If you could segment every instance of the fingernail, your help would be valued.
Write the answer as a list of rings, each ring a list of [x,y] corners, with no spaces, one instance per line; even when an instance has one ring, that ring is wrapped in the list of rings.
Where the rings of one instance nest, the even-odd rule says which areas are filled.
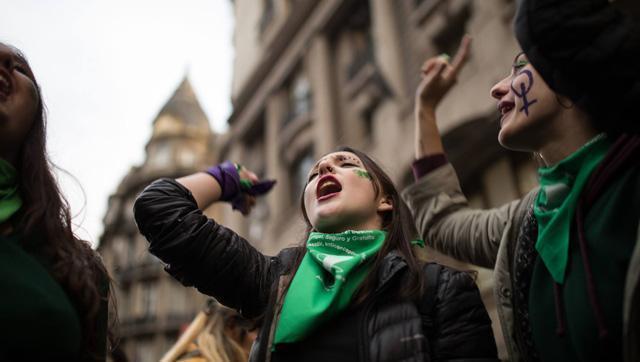
[[[447,54],[445,53],[443,53],[438,56],[446,62],[449,62],[450,60],[450,56]]]

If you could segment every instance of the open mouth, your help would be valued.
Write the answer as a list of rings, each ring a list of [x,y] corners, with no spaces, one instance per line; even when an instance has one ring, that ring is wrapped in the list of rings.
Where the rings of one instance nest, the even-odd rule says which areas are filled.
[[[319,202],[330,198],[337,195],[342,189],[341,185],[336,178],[330,175],[328,175],[321,178],[318,183],[316,191],[316,195]]]
[[[506,117],[506,115],[510,113],[515,107],[515,103],[510,101],[503,101],[498,104],[498,111],[499,111],[501,115],[500,120],[501,126],[504,121]]]
[[[508,113],[514,108],[515,104],[516,103],[508,101],[504,101],[499,103],[498,108],[499,111],[503,116]]]
[[[9,95],[11,92],[11,83],[8,75],[5,71],[1,70],[0,71],[0,99],[6,99]]]

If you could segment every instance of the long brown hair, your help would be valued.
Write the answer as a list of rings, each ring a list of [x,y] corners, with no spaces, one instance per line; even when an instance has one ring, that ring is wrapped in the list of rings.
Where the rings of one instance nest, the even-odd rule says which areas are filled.
[[[400,196],[391,179],[377,163],[363,152],[352,148],[343,146],[338,148],[333,152],[349,152],[359,157],[368,173],[372,176],[373,185],[376,197],[384,195],[390,199],[394,209],[382,214],[382,229],[387,232],[387,236],[373,263],[371,270],[356,293],[352,303],[356,305],[365,301],[376,289],[378,282],[378,274],[385,258],[388,254],[394,251],[403,258],[409,269],[404,278],[402,288],[397,288],[399,298],[416,299],[421,295],[423,282],[423,278],[420,263],[412,247],[411,242],[417,235],[412,216],[408,208]],[[306,213],[304,205],[304,190],[300,200],[301,209],[306,225],[305,242],[313,228]],[[301,251],[296,263],[296,269],[302,259],[303,251]]]
[[[49,160],[46,149],[46,112],[39,86],[34,75],[31,79],[37,90],[38,101],[36,117],[18,153],[16,168],[18,172],[19,192],[23,201],[23,206],[15,221],[17,231],[28,237],[37,237],[43,241],[42,252],[51,262],[51,274],[67,293],[79,314],[83,332],[82,357],[91,360],[99,360],[104,356],[97,356],[99,343],[96,322],[100,317],[98,313],[101,307],[107,305],[111,295],[110,277],[99,256],[91,247],[88,242],[79,239],[72,230],[72,221],[69,204],[61,192],[52,171],[52,164]],[[19,56],[26,60],[24,56],[15,50]]]

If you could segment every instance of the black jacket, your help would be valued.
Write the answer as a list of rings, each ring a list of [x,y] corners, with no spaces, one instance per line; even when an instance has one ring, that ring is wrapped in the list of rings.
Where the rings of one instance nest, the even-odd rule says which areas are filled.
[[[141,193],[134,206],[135,219],[141,232],[150,242],[150,251],[166,263],[166,270],[185,286],[194,286],[203,293],[213,296],[223,304],[238,310],[245,318],[263,318],[262,328],[251,353],[250,361],[270,361],[274,325],[284,298],[283,287],[290,278],[297,248],[289,248],[272,257],[263,255],[237,234],[203,215],[189,191],[174,180],[163,179],[154,182]],[[391,302],[386,293],[396,286],[408,268],[399,254],[391,253],[387,257],[379,275],[379,284],[375,292],[358,315],[358,357],[353,360],[368,361],[496,361],[497,354],[490,321],[472,278],[467,274],[439,266],[424,266],[435,271],[438,280],[425,288],[427,292],[420,302],[400,301]],[[435,299],[426,294],[431,290],[435,292]]]

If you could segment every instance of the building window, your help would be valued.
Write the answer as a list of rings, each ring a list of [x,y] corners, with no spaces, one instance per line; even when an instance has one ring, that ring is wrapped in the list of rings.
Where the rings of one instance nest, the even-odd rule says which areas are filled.
[[[293,83],[292,92],[291,91],[292,106],[295,114],[298,115],[304,114],[309,112],[311,107],[311,90],[309,82],[307,77],[303,74],[299,74]]]
[[[353,52],[351,60],[347,67],[347,79],[352,79],[356,77],[360,71],[362,69],[368,64],[374,64],[374,58],[373,43],[370,32],[368,31],[359,32],[355,32],[350,36],[351,42],[353,45]]]
[[[260,22],[260,29],[263,33],[272,22],[274,18],[275,12],[275,7],[274,0],[263,0],[263,10]]]
[[[148,317],[155,316],[156,311],[157,295],[156,284],[152,282],[148,282],[141,284],[141,311],[143,317]]]
[[[313,152],[311,150],[307,150],[298,160],[298,161],[294,163],[292,173],[292,184],[294,192],[292,198],[295,204],[301,195],[307,182],[308,173],[315,163],[313,156]]]
[[[291,81],[288,88],[289,104],[288,111],[283,124],[284,125],[297,118],[310,112],[312,106],[311,87],[308,79],[304,73],[298,72],[296,76]]]
[[[368,141],[373,141],[374,131],[374,119],[375,113],[379,105],[377,101],[373,101],[362,113],[363,126],[364,130],[364,135]]]
[[[135,237],[131,237],[127,239],[128,252],[127,250],[127,267],[129,268],[135,266],[138,262],[139,261],[138,254],[138,249],[136,239]]]
[[[163,142],[155,145],[153,149],[153,153],[150,158],[151,163],[152,167],[157,168],[162,168],[166,167],[171,164],[172,158],[172,148],[170,144],[165,142]]]
[[[345,34],[351,53],[346,71],[347,75],[347,79],[351,80],[368,64],[374,64],[374,43],[372,37],[371,30],[370,11],[368,3],[365,2],[360,4],[348,21]]]
[[[127,257],[128,251],[127,240],[122,237],[118,236],[113,238],[113,266],[115,270],[119,270],[127,265],[128,255]]]
[[[187,148],[185,148],[180,150],[179,155],[179,162],[180,166],[186,168],[190,168],[194,166],[196,162],[196,154],[192,151],[194,150]]]

